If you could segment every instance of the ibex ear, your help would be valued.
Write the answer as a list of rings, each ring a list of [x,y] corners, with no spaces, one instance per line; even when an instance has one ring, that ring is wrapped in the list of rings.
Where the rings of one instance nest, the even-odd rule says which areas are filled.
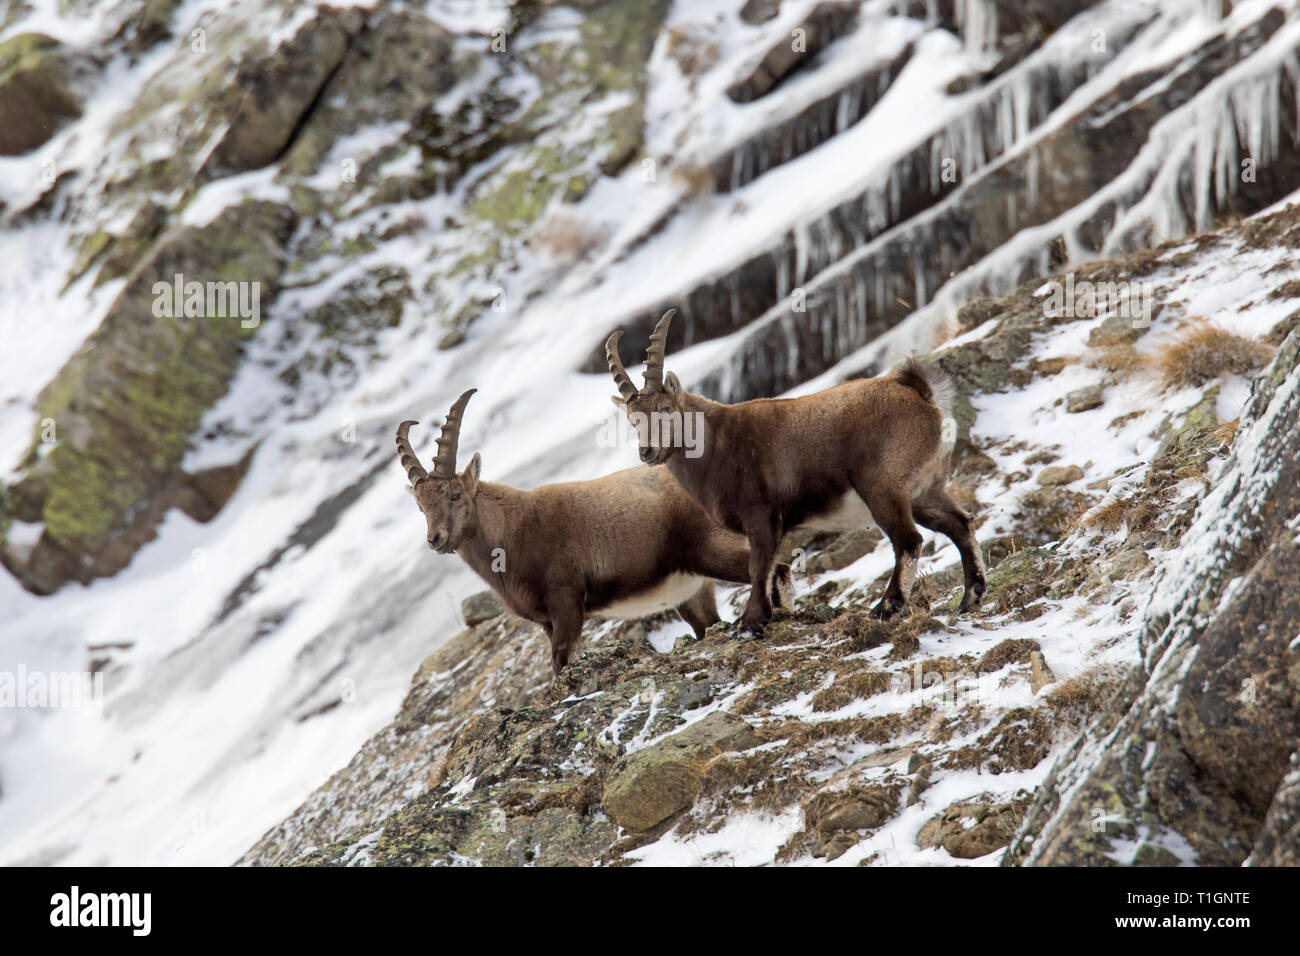
[[[413,485],[408,483],[405,487],[406,492],[414,496],[415,492]]]
[[[463,484],[467,493],[473,495],[476,491],[481,469],[481,458],[479,454],[475,453],[461,476]]]
[[[681,400],[683,393],[682,387],[676,375],[672,372],[667,372],[664,378],[664,389],[676,400]]]
[[[617,407],[622,408],[626,408],[626,402],[620,395],[610,396],[611,402]]]

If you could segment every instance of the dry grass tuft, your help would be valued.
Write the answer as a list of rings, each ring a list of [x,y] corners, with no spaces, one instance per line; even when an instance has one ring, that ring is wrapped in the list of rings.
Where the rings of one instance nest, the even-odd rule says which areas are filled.
[[[1079,526],[1083,528],[1101,528],[1107,531],[1116,531],[1124,524],[1132,504],[1131,500],[1118,498],[1085,513],[1080,517]]]
[[[951,340],[963,334],[966,330],[956,315],[948,315],[943,317],[933,327],[930,334],[930,351],[934,351]]]
[[[839,679],[830,687],[817,693],[812,700],[812,709],[817,712],[827,712],[839,710],[856,700],[870,697],[888,690],[890,685],[890,678],[887,673],[879,671],[862,671]]]
[[[1261,367],[1271,358],[1272,350],[1266,343],[1223,328],[1204,319],[1190,320],[1177,337],[1167,342],[1146,359],[1147,364],[1157,374],[1162,388],[1168,390],[1204,385],[1226,374],[1246,374]]]
[[[1216,427],[1212,433],[1215,440],[1222,445],[1231,445],[1235,439],[1236,434],[1240,423],[1240,417],[1222,423]]]
[[[1117,499],[1085,512],[1078,518],[1076,529],[1085,529],[1098,528],[1110,532],[1116,531],[1127,523],[1131,531],[1144,530],[1150,527],[1161,512],[1158,502],[1144,496],[1131,498]]]
[[[694,197],[702,197],[710,195],[715,191],[716,185],[714,173],[708,166],[693,160],[686,160],[673,167],[670,174],[672,181],[678,185],[687,196]]]
[[[1144,363],[1143,354],[1130,342],[1117,342],[1096,349],[1091,358],[1090,365],[1103,368],[1111,372],[1123,374],[1135,371],[1142,367]]]

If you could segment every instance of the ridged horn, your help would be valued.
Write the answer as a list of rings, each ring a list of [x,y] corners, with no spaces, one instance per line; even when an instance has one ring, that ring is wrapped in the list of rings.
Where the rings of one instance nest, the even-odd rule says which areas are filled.
[[[400,463],[406,470],[410,482],[414,485],[418,480],[427,476],[427,472],[420,463],[410,444],[408,436],[409,428],[419,423],[410,419],[402,422],[397,428],[396,439]]]
[[[625,370],[618,353],[618,345],[623,332],[619,330],[610,335],[606,344],[606,355],[609,369],[624,401],[630,401],[636,397],[638,391]]]
[[[450,409],[437,441],[438,450],[434,459],[433,474],[434,478],[451,478],[455,476],[457,449],[462,418],[466,405],[477,389],[471,388],[462,394]]]
[[[667,332],[673,316],[677,310],[669,309],[660,319],[651,335],[646,357],[645,381],[647,389],[662,389],[663,375],[663,367],[665,359]]]

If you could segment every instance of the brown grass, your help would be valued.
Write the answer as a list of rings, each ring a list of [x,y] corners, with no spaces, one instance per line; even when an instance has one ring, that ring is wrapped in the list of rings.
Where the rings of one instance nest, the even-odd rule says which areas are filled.
[[[688,25],[669,28],[666,32],[666,53],[677,65],[680,71],[689,81],[691,88],[694,88],[696,79],[711,66],[718,62],[719,50],[717,43],[706,36],[700,28]]]
[[[1216,441],[1223,445],[1231,445],[1235,438],[1240,422],[1240,417],[1222,423],[1216,427],[1212,433]]]
[[[685,194],[691,197],[702,197],[710,195],[714,192],[716,185],[714,174],[708,166],[693,160],[686,160],[672,167],[670,177],[682,190]]]
[[[1057,717],[1072,727],[1081,727],[1089,723],[1107,704],[1124,681],[1125,673],[1123,669],[1114,665],[1103,665],[1083,672],[1058,684],[1044,695],[1045,704]]]
[[[951,752],[946,758],[945,765],[953,769],[984,768],[995,774],[1011,770],[1028,770],[1036,766],[1048,755],[1054,736],[1054,726],[1042,708],[1022,708],[1013,709],[1005,713],[996,726],[981,736],[975,743]]]
[[[840,678],[830,687],[817,693],[812,700],[813,711],[822,712],[834,711],[846,706],[856,700],[866,698],[889,690],[890,678],[887,673],[878,671],[863,671]]]
[[[1115,499],[1081,516],[1079,526],[1085,528],[1099,527],[1107,531],[1114,531],[1123,525],[1132,506],[1131,499]]]
[[[1144,366],[1144,358],[1142,353],[1136,349],[1133,343],[1121,341],[1100,347],[1096,351],[1090,364],[1096,367],[1101,367],[1113,373],[1130,373]]]
[[[956,315],[947,315],[935,324],[930,334],[930,352],[962,334],[966,331]]]
[[[1179,334],[1146,358],[1146,363],[1156,373],[1164,390],[1171,390],[1191,386],[1202,386],[1226,374],[1246,374],[1264,365],[1272,356],[1272,349],[1266,343],[1231,331],[1198,317],[1187,322]]]
[[[1134,531],[1148,528],[1160,513],[1160,505],[1147,496],[1134,498],[1117,499],[1092,510],[1085,511],[1078,519],[1076,529],[1100,528],[1106,531],[1115,531],[1127,523],[1129,528]]]

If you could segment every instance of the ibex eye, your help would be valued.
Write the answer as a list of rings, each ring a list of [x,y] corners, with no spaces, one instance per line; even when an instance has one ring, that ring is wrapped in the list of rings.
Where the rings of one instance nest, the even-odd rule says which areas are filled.
[[[457,501],[462,497],[461,493],[457,491],[452,493],[450,497],[452,501]]]

